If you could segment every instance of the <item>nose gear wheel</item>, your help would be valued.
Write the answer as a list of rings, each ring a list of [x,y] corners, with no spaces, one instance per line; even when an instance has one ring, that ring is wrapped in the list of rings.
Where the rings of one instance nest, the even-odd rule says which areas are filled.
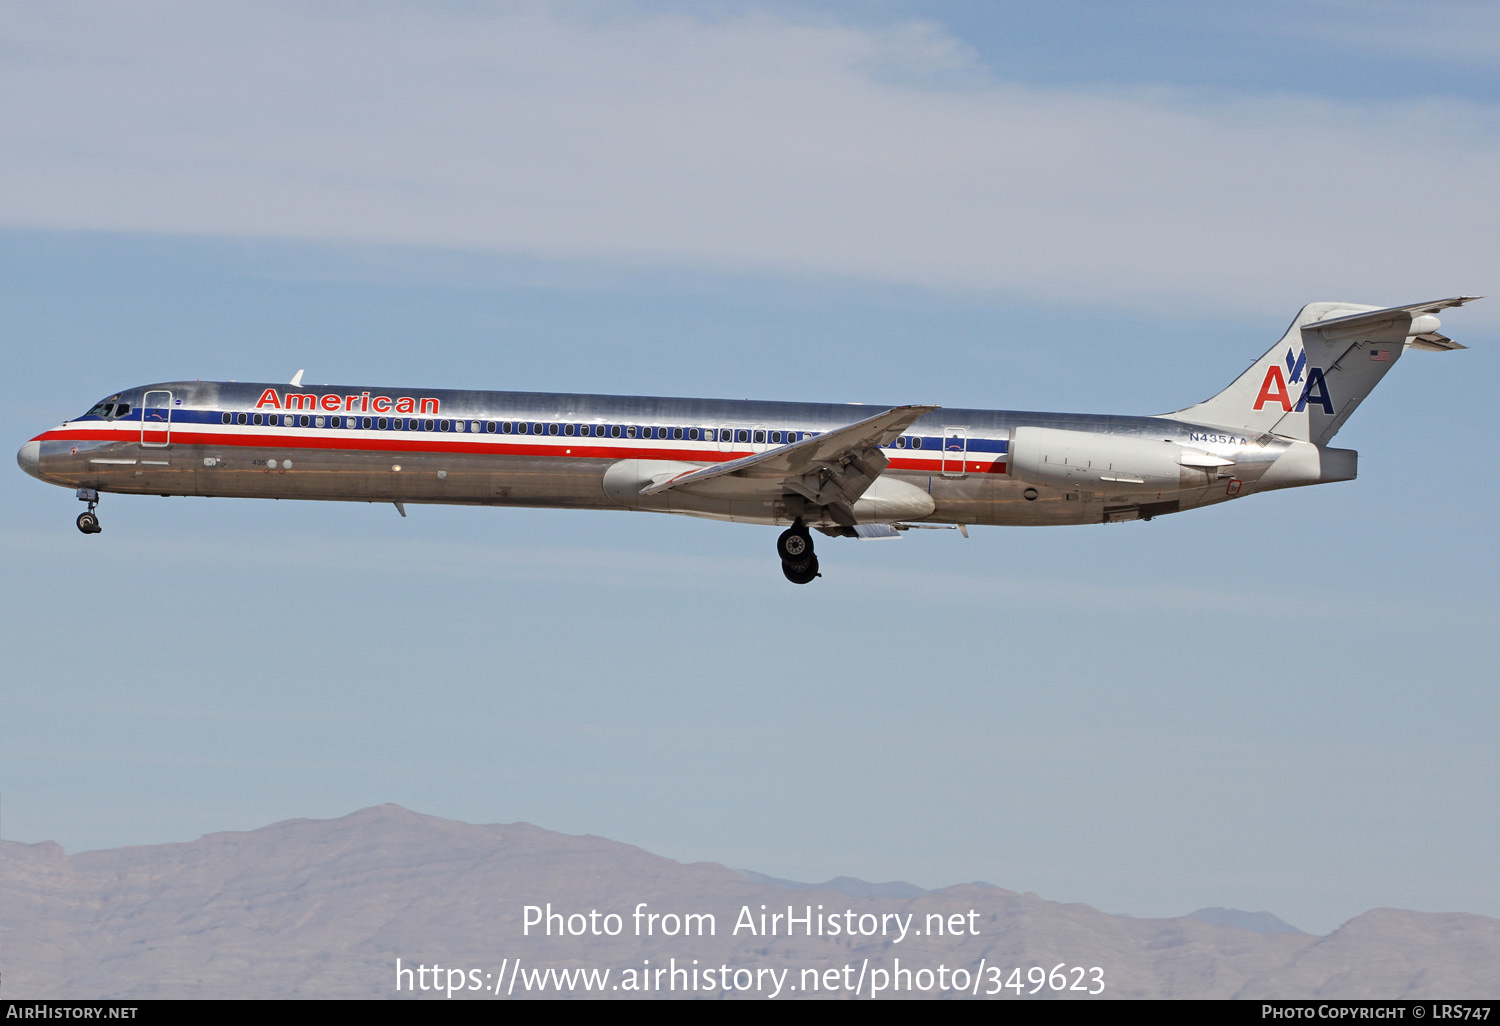
[[[90,488],[79,488],[76,493],[78,499],[87,502],[87,510],[76,518],[76,525],[83,534],[98,534],[102,529],[95,511],[98,503],[98,492]]]

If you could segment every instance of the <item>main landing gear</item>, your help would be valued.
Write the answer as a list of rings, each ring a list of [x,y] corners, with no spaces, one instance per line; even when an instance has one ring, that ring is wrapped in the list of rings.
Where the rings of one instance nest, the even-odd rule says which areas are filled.
[[[783,574],[794,584],[807,584],[819,576],[819,566],[810,534],[800,520],[778,537],[777,551],[782,563]]]
[[[78,499],[88,503],[87,511],[79,515],[76,519],[76,525],[83,534],[98,534],[102,529],[95,511],[99,498],[97,490],[80,488],[76,493]]]

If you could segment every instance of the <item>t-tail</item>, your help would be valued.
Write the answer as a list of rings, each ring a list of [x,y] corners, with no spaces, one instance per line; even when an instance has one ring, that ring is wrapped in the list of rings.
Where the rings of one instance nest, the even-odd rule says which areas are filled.
[[[1201,403],[1163,416],[1179,421],[1222,427],[1267,440],[1276,436],[1324,446],[1408,348],[1435,351],[1466,348],[1439,334],[1438,312],[1480,298],[1466,296],[1404,306],[1385,308],[1337,302],[1315,302],[1304,305],[1281,340],[1223,391]]]

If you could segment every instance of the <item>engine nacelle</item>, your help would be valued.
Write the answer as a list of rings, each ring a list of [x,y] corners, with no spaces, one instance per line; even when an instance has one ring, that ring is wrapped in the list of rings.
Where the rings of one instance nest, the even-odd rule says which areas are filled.
[[[1182,478],[1184,447],[1170,440],[1092,432],[1024,426],[1014,429],[1010,445],[1011,472],[1017,479],[1031,483],[1101,491],[1153,493],[1178,490]]]

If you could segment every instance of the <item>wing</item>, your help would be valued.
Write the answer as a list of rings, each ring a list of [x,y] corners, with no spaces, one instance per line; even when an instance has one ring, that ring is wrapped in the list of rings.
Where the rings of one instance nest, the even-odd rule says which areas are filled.
[[[677,489],[689,490],[712,480],[731,477],[739,479],[752,491],[779,490],[800,495],[815,505],[828,507],[835,519],[853,525],[852,506],[890,463],[879,449],[891,443],[919,418],[939,408],[933,405],[897,406],[867,419],[770,450],[723,463],[695,469],[643,487],[641,495],[654,495]]]

